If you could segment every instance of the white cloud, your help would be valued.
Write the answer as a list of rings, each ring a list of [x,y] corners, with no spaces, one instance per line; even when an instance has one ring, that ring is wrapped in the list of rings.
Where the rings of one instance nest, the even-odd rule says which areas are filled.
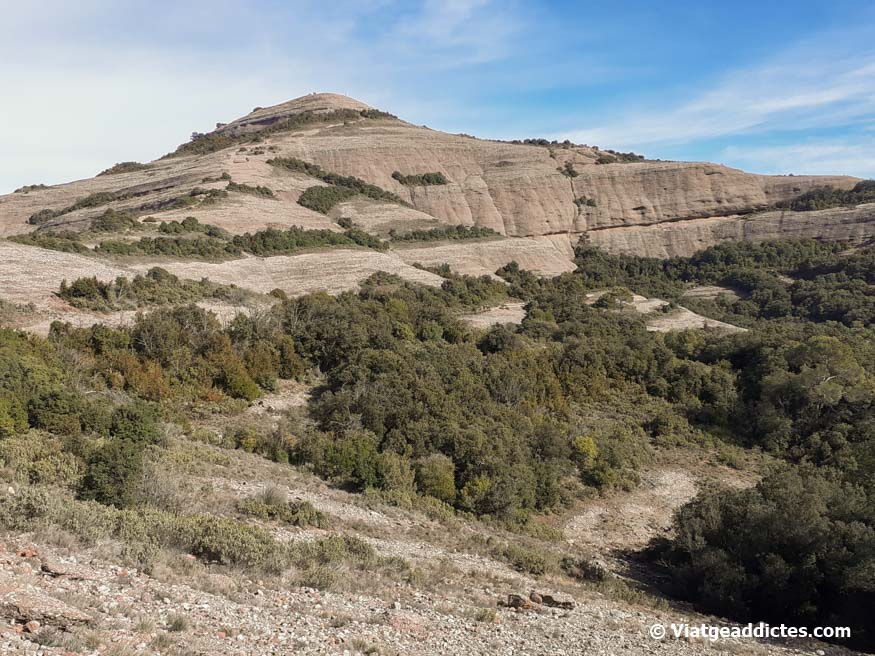
[[[253,106],[275,104],[316,90],[343,93],[398,113],[414,110],[419,121],[434,121],[440,111],[451,112],[451,96],[429,106],[415,89],[434,85],[433,76],[454,67],[470,66],[502,56],[516,24],[511,5],[478,0],[428,1],[411,12],[392,0],[340,0],[327,6],[316,0],[255,6],[220,0],[197,0],[185,3],[112,2],[108,0],[84,0],[80,3],[47,0],[37,3],[0,3],[3,18],[0,24],[0,88],[5,89],[0,107],[0,194],[35,181],[54,183],[89,176],[119,160],[149,160],[172,149],[192,132],[210,130],[216,121],[227,121],[249,112]]]
[[[875,178],[875,138],[868,137],[852,141],[845,140],[817,141],[785,145],[753,146],[729,146],[722,151],[723,160],[733,165],[757,172],[775,174],[787,173],[808,174],[845,174]]]
[[[560,135],[579,141],[623,148],[637,148],[655,144],[675,144],[758,131],[821,128],[864,120],[875,112],[875,36],[872,29],[866,28],[857,33],[827,34],[789,49],[771,61],[727,74],[708,89],[693,89],[676,103],[666,103],[662,98],[650,103],[647,109],[608,117],[600,125]]]

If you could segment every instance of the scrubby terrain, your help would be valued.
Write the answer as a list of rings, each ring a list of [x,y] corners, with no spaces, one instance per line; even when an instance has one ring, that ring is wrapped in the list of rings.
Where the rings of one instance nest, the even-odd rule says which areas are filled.
[[[754,176],[716,165],[661,162],[572,143],[487,141],[430,131],[343,96],[317,94],[254,112],[189,141],[153,163],[118,163],[89,180],[54,186],[33,184],[0,200],[0,408],[0,652],[30,654],[549,654],[840,653],[875,649],[871,623],[875,565],[875,360],[871,182],[840,177]],[[647,630],[653,624],[759,622],[852,627],[845,641],[653,640]]]

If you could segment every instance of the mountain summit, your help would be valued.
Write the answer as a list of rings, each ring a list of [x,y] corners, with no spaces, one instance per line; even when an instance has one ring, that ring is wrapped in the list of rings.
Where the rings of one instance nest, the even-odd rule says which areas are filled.
[[[373,109],[368,105],[355,99],[343,95],[330,93],[313,93],[268,107],[257,107],[250,113],[227,124],[220,124],[216,130],[220,132],[233,132],[237,133],[248,130],[257,131],[263,127],[303,114],[324,114],[347,110],[355,112],[367,111]]]

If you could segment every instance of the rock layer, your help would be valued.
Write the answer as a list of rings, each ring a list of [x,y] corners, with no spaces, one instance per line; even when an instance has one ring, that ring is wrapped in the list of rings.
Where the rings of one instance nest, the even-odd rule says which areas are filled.
[[[572,267],[570,246],[583,233],[609,251],[661,257],[686,254],[726,240],[757,240],[787,236],[859,241],[872,237],[875,211],[870,207],[802,213],[767,211],[777,203],[818,187],[851,188],[858,179],[841,176],[765,176],[751,174],[716,164],[654,161],[598,164],[605,152],[591,146],[533,145],[485,140],[443,133],[380,114],[364,112],[369,105],[336,94],[313,94],[272,107],[262,108],[217,129],[218,136],[237,135],[238,142],[212,153],[165,158],[141,170],[0,196],[0,237],[37,230],[27,219],[41,209],[60,210],[98,192],[115,192],[117,199],[65,213],[41,227],[82,229],[108,208],[136,210],[140,216],[163,220],[192,216],[235,233],[252,232],[270,226],[341,230],[335,220],[350,217],[365,229],[381,235],[446,224],[488,227],[505,237],[527,238],[500,246],[424,243],[416,251],[398,250],[404,261],[434,264],[449,262],[462,271],[490,271],[512,258],[548,275]],[[399,195],[410,207],[355,198],[334,208],[327,216],[304,208],[296,202],[306,188],[325,183],[303,174],[267,165],[273,157],[298,157],[335,173],[357,177]],[[268,186],[276,193],[273,200],[232,193],[221,202],[169,211],[161,209],[196,188],[225,188],[228,175],[237,183]],[[248,140],[254,134],[298,113],[338,116],[282,132],[266,131],[258,144]],[[406,186],[391,176],[396,170],[405,175],[440,172],[449,180],[446,185]]]

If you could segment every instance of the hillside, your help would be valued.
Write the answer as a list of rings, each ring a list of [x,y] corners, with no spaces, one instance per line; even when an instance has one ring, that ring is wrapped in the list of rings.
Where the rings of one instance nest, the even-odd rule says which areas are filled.
[[[801,654],[837,656],[875,649],[870,610],[875,602],[875,277],[875,183],[846,177],[757,176],[714,164],[663,162],[571,143],[488,141],[421,128],[347,97],[314,93],[219,125],[151,163],[122,162],[87,180],[52,186],[34,184],[0,200],[0,653],[45,656],[211,656],[215,654],[649,654]],[[794,626],[847,626],[853,635],[824,642],[806,638],[759,639],[651,638],[651,625],[683,622],[727,626],[761,621]]]
[[[613,231],[692,221],[745,217],[752,227],[729,236],[719,230],[699,235],[699,248],[752,232],[755,238],[777,237],[793,227],[797,212],[748,216],[817,187],[851,188],[857,181],[849,177],[758,176],[714,164],[631,160],[594,147],[565,144],[540,145],[489,141],[461,135],[450,135],[410,124],[347,97],[317,93],[276,106],[257,110],[179,149],[178,156],[159,160],[141,169],[0,197],[0,235],[12,235],[32,230],[26,219],[39,210],[66,208],[91,194],[111,192],[129,197],[99,207],[136,208],[173,199],[201,184],[208,189],[226,185],[201,181],[227,172],[236,183],[267,186],[277,192],[280,203],[241,198],[189,212],[201,220],[239,233],[271,225],[332,226],[331,217],[348,216],[366,226],[376,221],[384,230],[429,222],[490,228],[506,237],[537,237],[556,234],[578,235],[590,231],[610,249],[644,254],[632,240],[625,248],[612,243]],[[267,165],[268,159],[298,157],[339,175],[354,176],[397,195],[410,207],[392,207],[391,218],[379,219],[388,209],[374,202],[335,208],[327,217],[293,202],[314,180]],[[97,213],[98,208],[82,208],[65,213],[59,220],[44,224],[77,228]],[[397,171],[404,175],[442,173],[447,184],[404,184],[391,176]],[[868,214],[833,232],[832,238],[858,238],[865,234]],[[675,255],[690,255],[691,243],[672,245],[668,235],[665,250]],[[827,228],[837,221],[830,213],[817,218]],[[186,211],[160,212],[171,218]],[[799,231],[809,236],[810,225]]]

